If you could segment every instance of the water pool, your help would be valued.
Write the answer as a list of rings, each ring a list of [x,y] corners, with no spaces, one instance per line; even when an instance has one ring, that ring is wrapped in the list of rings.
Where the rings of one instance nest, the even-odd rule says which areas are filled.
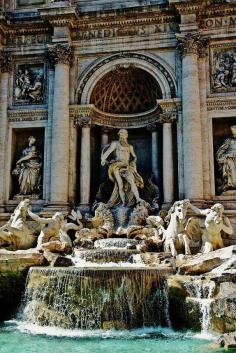
[[[207,352],[218,353],[224,351],[214,348],[213,340],[207,339],[202,339],[190,333],[182,333],[176,332],[166,329],[143,329],[127,331],[103,331],[65,330],[56,328],[40,327],[26,324],[22,322],[12,321],[3,324],[0,328],[0,353],[64,353],[68,352],[79,353],[203,353]]]

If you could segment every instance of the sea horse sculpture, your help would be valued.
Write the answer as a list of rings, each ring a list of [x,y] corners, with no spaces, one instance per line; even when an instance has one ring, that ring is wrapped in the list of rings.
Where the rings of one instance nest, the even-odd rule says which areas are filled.
[[[33,234],[33,232],[30,228],[26,222],[26,219],[29,208],[29,200],[27,199],[20,202],[11,216],[9,221],[4,225],[0,229],[0,247],[6,247],[11,250],[17,250],[21,249],[24,250],[28,249],[33,248],[36,242],[36,238]]]

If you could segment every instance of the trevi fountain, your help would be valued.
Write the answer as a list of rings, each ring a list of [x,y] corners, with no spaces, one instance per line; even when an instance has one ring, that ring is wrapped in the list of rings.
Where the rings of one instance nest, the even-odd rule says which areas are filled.
[[[0,95],[0,353],[74,352],[83,353],[184,353],[236,351],[236,0],[3,0],[1,4]]]

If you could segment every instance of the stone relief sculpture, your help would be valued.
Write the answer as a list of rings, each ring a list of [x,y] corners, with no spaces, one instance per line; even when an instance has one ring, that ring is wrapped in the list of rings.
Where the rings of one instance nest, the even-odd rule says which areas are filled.
[[[29,144],[28,147],[23,150],[21,158],[16,162],[16,166],[12,173],[13,175],[17,177],[18,181],[19,189],[19,194],[15,196],[26,196],[30,197],[39,198],[41,191],[41,185],[42,163],[42,159],[40,154],[36,146],[36,140],[34,136],[30,136],[28,140]]]
[[[20,202],[11,216],[8,222],[0,228],[0,247],[6,248],[10,250],[22,250],[29,249],[34,247],[36,243],[36,238],[33,234],[33,230],[29,226],[26,221],[27,214],[29,210],[29,200],[27,199]]]
[[[236,49],[232,49],[230,50],[223,50],[213,52],[212,73],[212,90],[215,92],[224,92],[228,90],[235,90],[236,86]]]
[[[67,243],[72,246],[71,240],[67,232],[70,230],[74,230],[76,231],[81,229],[81,222],[78,226],[74,223],[68,223],[63,213],[61,212],[57,212],[50,218],[44,218],[39,216],[32,212],[28,209],[27,211],[29,216],[35,221],[39,223],[42,227],[37,243],[37,249],[41,249],[42,245],[46,243],[53,242],[53,241]]]
[[[224,192],[230,193],[233,189],[236,193],[236,126],[231,126],[231,130],[233,137],[227,138],[224,142],[219,148],[216,154],[216,160],[218,164],[221,176],[219,188],[218,188],[220,193],[226,193]]]
[[[28,68],[20,66],[15,76],[14,99],[15,103],[42,103],[44,99],[43,72],[43,67],[30,67]]]
[[[128,131],[122,128],[118,133],[119,137],[119,141],[113,141],[110,145],[105,147],[102,153],[101,160],[102,166],[109,165],[108,172],[109,178],[114,184],[114,188],[112,194],[108,203],[108,207],[112,207],[120,205],[126,206],[130,206],[140,202],[141,200],[139,193],[138,188],[143,188],[144,185],[142,177],[138,174],[137,170],[136,165],[137,158],[132,145],[129,144],[127,140],[128,138]],[[114,153],[114,159],[107,159]]]
[[[197,214],[205,216],[205,220],[204,227],[202,234],[202,247],[201,252],[206,253],[219,249],[224,247],[223,238],[222,240],[221,232],[223,231],[228,234],[233,234],[233,229],[230,222],[228,218],[223,215],[224,211],[223,204],[218,203],[209,208],[210,209],[201,210],[194,206],[189,203],[189,207]]]

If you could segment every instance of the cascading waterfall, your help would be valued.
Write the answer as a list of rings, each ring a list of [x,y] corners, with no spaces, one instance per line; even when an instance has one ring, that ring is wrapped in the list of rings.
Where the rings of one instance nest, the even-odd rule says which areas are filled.
[[[208,333],[210,329],[211,321],[211,305],[213,301],[213,297],[215,288],[215,282],[211,281],[207,282],[205,282],[201,280],[196,280],[194,281],[185,283],[185,287],[188,292],[190,297],[195,299],[198,302],[201,314],[201,332],[203,335]]]
[[[23,320],[27,322],[44,326],[54,326],[72,329],[78,328],[85,329],[104,329],[115,328],[122,329],[139,327],[164,326],[169,326],[168,299],[164,278],[160,271],[156,269],[142,269],[86,268],[82,269],[78,268],[31,268],[28,277],[26,290],[21,313]]]

